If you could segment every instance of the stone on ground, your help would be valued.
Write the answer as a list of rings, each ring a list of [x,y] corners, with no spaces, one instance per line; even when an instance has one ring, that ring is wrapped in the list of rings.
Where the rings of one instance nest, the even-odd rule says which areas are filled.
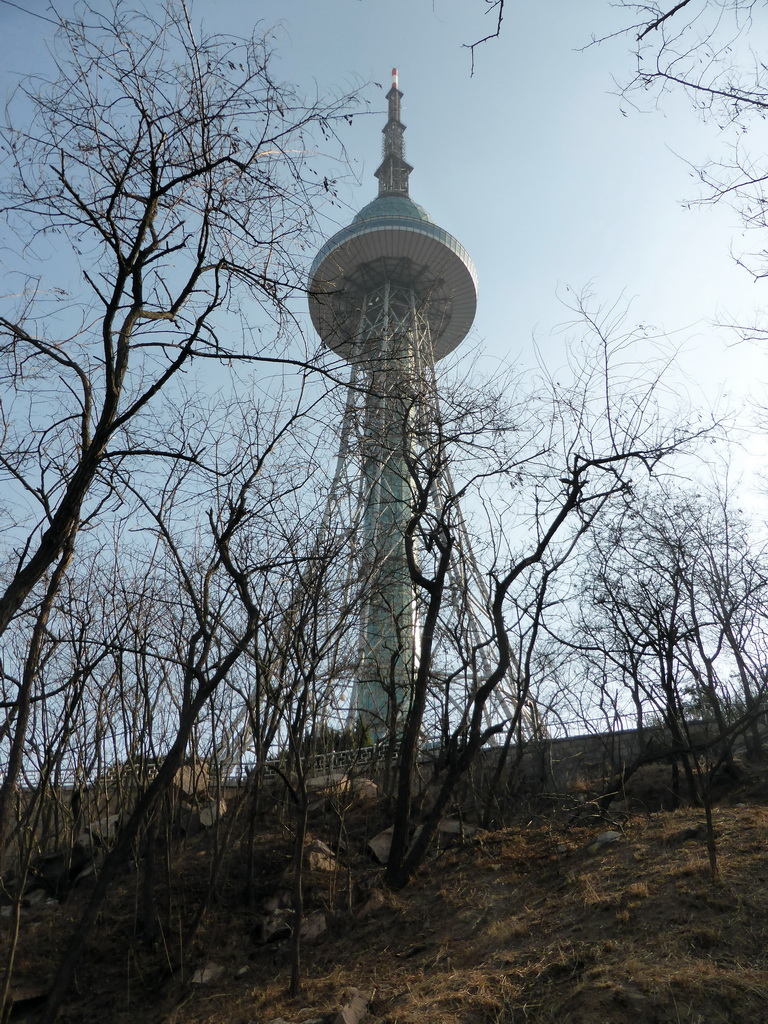
[[[387,901],[384,893],[381,889],[374,888],[370,893],[367,900],[357,912],[357,919],[362,920],[371,915],[383,907]]]
[[[300,928],[300,936],[303,941],[310,944],[317,941],[327,930],[327,922],[326,915],[322,912],[318,911],[311,914],[302,920]]]
[[[333,1020],[333,1024],[358,1024],[367,1013],[368,1000],[356,988],[350,988],[345,993],[343,999],[341,1008]]]
[[[379,833],[369,841],[368,846],[376,859],[382,864],[388,863],[392,840],[394,826],[390,826],[389,828]]]
[[[191,984],[202,985],[211,984],[218,980],[224,972],[224,966],[211,962],[194,972],[191,979]]]
[[[593,854],[606,845],[619,841],[622,837],[622,833],[614,830],[608,830],[598,835],[588,847],[588,851]]]
[[[313,839],[306,846],[307,863],[311,870],[330,871],[334,871],[337,866],[337,860],[332,850],[324,843],[321,840]]]
[[[226,801],[222,798],[211,800],[199,809],[199,820],[201,825],[205,828],[211,828],[226,811],[227,807]]]
[[[193,801],[199,797],[205,797],[207,793],[209,780],[208,766],[203,762],[198,762],[193,765],[183,765],[177,770],[172,783],[173,787],[181,793],[183,799]]]

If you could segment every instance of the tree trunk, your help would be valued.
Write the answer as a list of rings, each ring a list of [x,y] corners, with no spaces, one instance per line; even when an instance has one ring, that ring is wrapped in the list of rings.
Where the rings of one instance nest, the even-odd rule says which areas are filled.
[[[308,801],[304,792],[295,811],[297,823],[294,854],[293,881],[292,930],[290,944],[291,971],[289,995],[293,997],[297,996],[301,990],[301,927],[304,911],[303,877],[304,851],[307,827]]]

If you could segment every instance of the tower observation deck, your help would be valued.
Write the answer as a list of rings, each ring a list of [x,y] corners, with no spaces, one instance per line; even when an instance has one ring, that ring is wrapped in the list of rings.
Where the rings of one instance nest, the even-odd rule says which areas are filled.
[[[388,95],[388,118],[383,131],[383,158],[376,172],[379,195],[321,247],[309,272],[309,307],[313,324],[326,345],[351,364],[350,397],[341,430],[339,468],[355,464],[357,523],[352,542],[357,578],[366,582],[349,714],[378,738],[396,728],[418,657],[419,619],[405,539],[414,504],[413,456],[419,443],[419,422],[435,413],[434,366],[463,341],[473,322],[477,301],[476,271],[464,247],[409,197],[410,166],[405,160],[397,72],[395,68]]]
[[[324,343],[349,360],[380,359],[395,334],[408,334],[412,345],[426,349],[434,361],[442,358],[460,344],[472,325],[477,303],[477,277],[470,256],[455,238],[434,223],[425,210],[408,196],[408,179],[412,168],[404,161],[400,100],[396,69],[388,96],[389,116],[384,130],[383,160],[375,175],[379,181],[379,195],[356,215],[350,225],[329,238],[316,257],[310,271],[310,310],[313,322]],[[407,295],[410,309],[406,322],[397,313]]]

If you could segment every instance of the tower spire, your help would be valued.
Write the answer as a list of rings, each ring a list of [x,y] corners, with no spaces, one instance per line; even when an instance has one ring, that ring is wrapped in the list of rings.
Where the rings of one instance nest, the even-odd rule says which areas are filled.
[[[398,68],[392,68],[392,85],[387,95],[388,103],[388,119],[383,131],[383,159],[375,174],[379,182],[379,195],[408,195],[408,180],[412,167],[405,161],[403,135],[406,126],[400,121],[400,102],[403,94],[398,87]]]

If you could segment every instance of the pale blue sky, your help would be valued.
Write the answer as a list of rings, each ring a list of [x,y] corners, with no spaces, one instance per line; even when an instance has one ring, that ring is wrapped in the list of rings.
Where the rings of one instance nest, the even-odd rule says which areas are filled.
[[[382,112],[391,66],[399,67],[413,198],[464,245],[478,266],[480,303],[474,331],[464,346],[480,345],[489,357],[532,363],[534,333],[546,358],[555,364],[562,358],[563,336],[552,329],[570,317],[558,299],[590,283],[602,303],[631,298],[631,319],[667,328],[690,352],[683,365],[708,394],[761,386],[766,364],[758,349],[727,349],[728,336],[709,325],[729,315],[745,323],[765,300],[765,284],[755,284],[733,262],[729,251],[745,247],[737,215],[724,208],[684,210],[680,201],[697,195],[696,179],[682,157],[697,162],[718,152],[722,142],[716,126],[702,127],[682,101],[668,105],[665,112],[637,113],[615,96],[614,80],[632,71],[624,40],[582,50],[592,36],[615,29],[621,16],[606,0],[545,0],[533,5],[508,4],[502,36],[477,49],[474,77],[466,45],[492,28],[482,0],[193,0],[193,15],[210,29],[248,34],[257,22],[265,29],[278,25],[275,57],[278,76],[322,97],[370,82],[365,91],[373,110]],[[33,70],[45,60],[45,42],[53,26],[0,2],[0,63],[4,93],[22,72]],[[375,195],[383,113],[357,117],[343,135],[359,183],[341,191],[350,209],[333,212],[338,226]],[[21,6],[45,16],[47,0],[19,0]]]

